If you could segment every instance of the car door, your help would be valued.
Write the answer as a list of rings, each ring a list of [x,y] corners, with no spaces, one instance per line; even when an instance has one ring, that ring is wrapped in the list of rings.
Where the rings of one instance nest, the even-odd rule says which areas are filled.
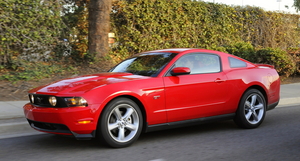
[[[178,67],[188,67],[191,69],[191,73],[186,75],[171,76],[170,74],[164,77],[165,92],[166,98],[166,108],[167,112],[168,122],[172,122],[212,116],[222,114],[224,106],[228,97],[227,93],[227,87],[226,76],[221,70],[221,61],[220,57],[216,54],[206,53],[191,53],[183,56],[177,60],[173,66],[173,68]]]

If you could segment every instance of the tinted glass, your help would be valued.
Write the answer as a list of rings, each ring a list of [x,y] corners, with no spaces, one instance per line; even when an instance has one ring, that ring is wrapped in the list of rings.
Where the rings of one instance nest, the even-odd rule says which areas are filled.
[[[229,61],[230,65],[231,68],[246,67],[247,67],[247,64],[243,61],[235,58],[229,57]]]
[[[219,56],[214,54],[204,53],[192,53],[194,54],[190,54],[182,56],[175,64],[175,67],[186,67],[190,68],[191,72],[190,74],[210,73],[212,73],[221,72],[221,65]]]
[[[164,66],[168,64],[177,54],[173,53],[146,53],[125,60],[109,71],[112,72],[124,72],[131,73],[137,75],[150,76],[154,77],[158,75],[160,71],[164,68]]]

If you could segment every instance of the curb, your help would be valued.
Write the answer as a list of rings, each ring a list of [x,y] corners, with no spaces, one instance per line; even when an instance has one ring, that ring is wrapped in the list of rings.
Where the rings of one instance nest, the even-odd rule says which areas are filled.
[[[293,98],[285,98],[280,100],[278,105],[279,106],[275,107],[275,109],[280,107],[291,106],[300,104],[300,97],[295,97]]]
[[[17,119],[22,118],[25,120],[26,120],[24,116],[23,107],[29,101],[25,101],[21,100],[23,101],[0,101],[0,123],[3,123],[3,120],[13,119]]]

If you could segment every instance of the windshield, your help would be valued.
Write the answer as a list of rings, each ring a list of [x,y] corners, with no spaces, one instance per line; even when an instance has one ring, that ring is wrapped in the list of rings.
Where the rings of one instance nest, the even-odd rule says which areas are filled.
[[[175,53],[146,53],[125,60],[109,71],[112,72],[126,72],[131,73],[137,75],[150,76],[154,77],[158,75],[158,74],[164,67],[166,65],[178,54]]]

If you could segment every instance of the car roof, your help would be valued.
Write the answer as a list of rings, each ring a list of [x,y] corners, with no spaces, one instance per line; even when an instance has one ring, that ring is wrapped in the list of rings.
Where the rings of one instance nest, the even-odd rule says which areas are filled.
[[[175,53],[179,53],[190,50],[197,49],[195,48],[168,48],[170,49],[166,49],[156,50],[144,52],[145,53],[160,52],[168,52]]]
[[[250,63],[250,62],[244,59],[237,56],[231,54],[218,51],[206,49],[194,48],[171,48],[167,49],[163,49],[157,50],[148,51],[137,54],[138,55],[148,53],[157,53],[161,52],[172,53],[178,53],[176,54],[182,53],[188,51],[196,51],[207,52],[211,52],[223,55],[225,56],[225,55],[236,58],[240,59],[244,61],[246,61]]]

